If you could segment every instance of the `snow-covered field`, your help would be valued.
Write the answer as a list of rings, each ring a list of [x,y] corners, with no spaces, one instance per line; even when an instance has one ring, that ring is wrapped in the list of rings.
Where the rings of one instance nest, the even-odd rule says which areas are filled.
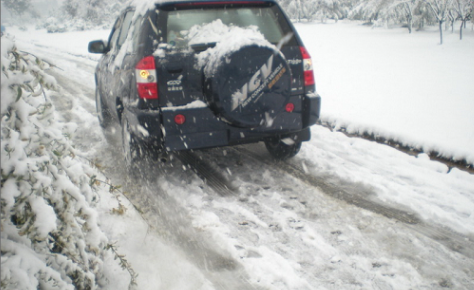
[[[399,28],[390,29],[363,27],[344,22],[325,24],[309,24],[301,23],[296,25],[313,59],[318,90],[323,97],[322,120],[330,123],[336,127],[346,127],[349,132],[366,132],[397,141],[403,144],[422,149],[426,152],[437,151],[444,157],[458,159],[467,159],[470,164],[474,163],[474,103],[474,37],[473,24],[468,28],[462,41],[459,40],[459,33],[445,32],[445,43],[439,46],[439,32],[432,27],[423,32],[408,33],[407,29]]]
[[[220,168],[237,189],[233,195],[222,195],[173,158],[165,167],[151,170],[148,181],[130,179],[123,168],[118,136],[111,131],[105,137],[95,117],[93,71],[98,56],[87,54],[87,41],[108,37],[108,31],[95,31],[52,34],[34,30],[23,32],[10,28],[8,33],[15,36],[19,48],[53,61],[60,68],[53,72],[62,90],[53,97],[59,113],[65,121],[77,123],[78,127],[74,141],[82,156],[100,163],[113,184],[123,185],[124,195],[103,192],[98,208],[102,228],[139,274],[137,289],[473,289],[474,283],[474,175],[429,160],[427,155],[410,156],[384,145],[355,138],[317,126],[312,129],[312,140],[304,145],[299,155],[284,164],[272,161],[261,144],[200,151],[195,154],[216,168]],[[451,156],[474,160],[474,120],[470,112],[474,106],[474,85],[471,79],[474,74],[474,32],[466,31],[464,41],[458,41],[456,35],[447,34],[444,46],[439,46],[436,32],[431,31],[409,34],[403,29],[372,29],[355,24],[340,23],[336,24],[296,24],[313,59],[318,89],[323,98],[322,119],[352,131],[365,130]],[[127,289],[129,277],[110,261],[106,261],[111,289]],[[121,215],[113,214],[112,209],[119,207],[118,200],[128,209]]]

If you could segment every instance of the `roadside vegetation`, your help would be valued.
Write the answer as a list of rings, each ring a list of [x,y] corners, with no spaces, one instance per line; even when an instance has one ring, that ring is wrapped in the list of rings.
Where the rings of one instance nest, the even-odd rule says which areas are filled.
[[[120,266],[131,274],[131,285],[134,285],[135,273],[124,257],[118,253],[116,248],[107,238],[98,224],[98,213],[94,207],[107,185],[97,180],[98,170],[79,157],[70,139],[78,125],[70,123],[64,123],[57,120],[56,111],[49,95],[50,91],[57,89],[56,80],[46,72],[54,66],[29,53],[18,50],[14,42],[2,36],[1,71],[1,244],[2,261],[1,289],[98,289],[108,283],[104,273],[104,260],[108,257],[117,259]],[[116,187],[110,186],[109,192]]]

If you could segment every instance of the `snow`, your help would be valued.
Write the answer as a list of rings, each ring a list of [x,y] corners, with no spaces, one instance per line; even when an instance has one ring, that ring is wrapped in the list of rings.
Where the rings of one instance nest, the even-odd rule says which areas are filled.
[[[78,171],[84,159],[102,165],[108,183],[124,186],[122,190],[108,191],[109,187],[102,182],[96,206],[90,213],[91,222],[97,220],[109,241],[113,242],[138,274],[136,289],[441,289],[446,286],[456,289],[473,289],[474,273],[474,175],[430,160],[426,153],[411,156],[385,145],[347,136],[320,126],[312,127],[312,141],[305,143],[297,157],[283,163],[274,163],[260,144],[195,152],[200,158],[214,165],[239,188],[237,196],[222,196],[175,159],[164,169],[149,170],[153,177],[146,182],[131,180],[124,171],[119,140],[104,135],[99,126],[95,112],[93,71],[98,56],[87,54],[87,41],[107,38],[109,31],[94,31],[48,34],[43,30],[19,31],[12,27],[9,31],[21,49],[46,58],[60,67],[54,73],[61,91],[52,95],[56,110],[74,136],[76,158],[65,160],[70,171]],[[336,24],[295,24],[313,60],[318,92],[323,97],[322,120],[352,132],[367,131],[427,150],[435,149],[444,155],[473,160],[474,123],[471,115],[473,84],[468,77],[474,75],[473,32],[467,29],[462,41],[448,34],[440,47],[435,31],[416,32],[410,35],[403,29],[370,29],[359,25],[340,22]],[[17,267],[27,258],[32,269],[24,273],[30,274],[44,267],[30,249],[21,247],[21,254],[2,257],[2,282]],[[131,276],[110,256],[105,258],[103,267],[110,284],[103,289],[127,289]],[[8,182],[2,186],[2,200],[11,205],[18,194],[16,184]],[[53,229],[52,220],[46,208],[44,219],[36,221],[43,232]],[[410,213],[415,222],[409,223],[389,209]],[[24,288],[31,286],[35,277],[25,275]],[[62,180],[55,183],[62,188],[70,188],[72,183]],[[289,171],[298,167],[304,178]],[[4,101],[4,78],[2,78],[2,105]],[[2,37],[2,53],[8,43]],[[102,236],[95,231],[87,239]],[[89,195],[80,202],[91,202]],[[2,249],[13,246],[2,242]],[[21,137],[17,135],[16,144],[21,144]]]
[[[196,100],[186,105],[180,106],[171,106],[165,107],[161,110],[166,111],[173,111],[187,109],[204,108],[209,106],[204,102],[200,100]]]
[[[471,30],[467,29],[464,39],[460,42],[458,33],[445,33],[444,45],[439,45],[438,31],[431,29],[427,31],[408,34],[406,30],[401,28],[387,29],[371,29],[345,22],[323,24],[311,24],[299,23],[295,24],[313,60],[317,89],[323,98],[322,120],[331,124],[337,128],[344,127],[351,133],[367,133],[395,140],[407,145],[424,150],[425,152],[438,151],[442,156],[459,160],[466,159],[470,164],[474,163],[474,116],[471,111],[474,106],[474,83],[471,79],[474,74],[474,35]]]
[[[33,211],[38,213],[35,219],[34,224],[37,229],[39,233],[39,239],[46,239],[48,234],[52,231],[56,230],[56,218],[54,210],[51,206],[46,204],[43,199],[36,196],[31,196],[29,202],[31,206]]]
[[[20,245],[20,246],[9,240],[2,240],[2,251],[10,251],[15,254],[9,257],[2,256],[2,281],[7,280],[17,287],[16,289],[22,289],[33,290],[37,289],[38,277],[35,277],[35,274],[41,271],[47,272],[40,275],[52,277],[57,282],[56,287],[63,289],[74,289],[72,285],[64,283],[58,273],[52,271],[43,264],[45,264],[30,247]],[[55,287],[52,285],[43,285],[47,287]],[[53,284],[49,280],[47,284]],[[6,284],[5,287],[10,286]]]
[[[196,55],[197,61],[197,65],[199,69],[204,68],[205,75],[209,77],[215,75],[222,62],[225,61],[228,56],[242,48],[249,45],[256,45],[260,47],[267,47],[276,51],[276,47],[266,40],[263,34],[260,32],[256,26],[252,26],[245,28],[225,25],[220,19],[218,19],[210,23],[201,25],[196,25],[192,27],[186,37],[190,46],[194,44],[207,43],[216,43],[216,46]]]
[[[430,161],[426,155],[410,156],[386,146],[382,146],[362,139],[349,139],[341,133],[335,133],[320,127],[315,127],[312,131],[312,142],[306,145],[300,154],[305,161],[305,165],[310,172],[324,172],[352,182],[374,187],[380,199],[386,202],[397,204],[404,204],[419,214],[426,220],[433,220],[440,221],[457,231],[468,233],[474,233],[474,182],[470,174],[453,168],[448,174],[448,167],[441,163]]]

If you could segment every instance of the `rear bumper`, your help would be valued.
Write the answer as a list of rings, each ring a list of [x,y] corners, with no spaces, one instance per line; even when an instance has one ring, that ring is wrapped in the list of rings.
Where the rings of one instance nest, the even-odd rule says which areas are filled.
[[[295,96],[295,110],[291,113],[285,112],[281,113],[268,125],[256,128],[240,128],[234,127],[219,119],[208,107],[185,109],[177,109],[165,108],[161,111],[141,110],[134,108],[126,108],[124,111],[129,121],[132,132],[137,138],[152,146],[159,147],[167,151],[175,151],[192,149],[207,148],[258,142],[270,137],[297,133],[299,141],[306,141],[310,140],[309,126],[316,124],[320,113],[321,98],[317,94],[310,97],[304,96]],[[186,121],[181,125],[175,124],[174,117],[179,114],[185,115]]]

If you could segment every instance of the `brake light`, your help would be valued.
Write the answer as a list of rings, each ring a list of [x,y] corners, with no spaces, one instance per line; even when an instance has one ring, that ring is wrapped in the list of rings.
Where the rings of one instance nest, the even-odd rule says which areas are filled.
[[[289,113],[293,112],[295,107],[293,103],[287,103],[285,107],[285,110]]]
[[[184,124],[186,120],[185,116],[181,114],[177,114],[174,118],[174,120],[176,124],[180,125]]]
[[[316,84],[315,83],[313,70],[312,61],[310,56],[306,49],[304,47],[300,47],[300,49],[303,59],[304,79],[305,86],[308,86]]]
[[[135,69],[136,78],[137,90],[140,98],[145,99],[158,99],[158,93],[157,78],[156,71],[155,60],[153,56],[147,56],[139,61],[136,66]]]

